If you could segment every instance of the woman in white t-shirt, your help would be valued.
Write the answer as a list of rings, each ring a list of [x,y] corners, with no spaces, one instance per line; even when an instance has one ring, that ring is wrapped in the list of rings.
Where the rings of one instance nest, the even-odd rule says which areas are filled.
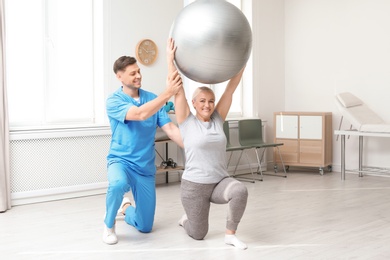
[[[194,116],[191,112],[182,88],[175,96],[175,112],[183,142],[186,161],[181,183],[181,198],[185,213],[178,223],[184,227],[188,235],[197,240],[201,240],[206,236],[209,227],[208,218],[211,203],[222,204],[228,204],[228,208],[225,238],[225,243],[245,250],[248,246],[239,240],[235,234],[246,207],[248,194],[246,186],[234,178],[229,177],[227,169],[226,152],[226,137],[223,130],[223,125],[231,105],[233,94],[241,79],[244,68],[230,80],[219,102],[215,106],[215,95],[209,87],[201,87],[195,90],[192,100],[192,104],[197,112]],[[176,69],[173,61],[175,49],[174,43],[171,38],[168,44],[168,65],[170,72]]]

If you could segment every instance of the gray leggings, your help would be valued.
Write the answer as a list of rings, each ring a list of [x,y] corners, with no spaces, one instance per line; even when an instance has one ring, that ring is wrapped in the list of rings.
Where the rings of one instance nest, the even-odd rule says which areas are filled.
[[[204,238],[208,232],[209,224],[208,220],[210,207],[210,203],[223,204],[228,203],[228,208],[226,228],[230,230],[236,230],[246,208],[248,193],[246,186],[235,179],[228,177],[215,184],[202,184],[192,182],[182,179],[181,184],[181,198],[183,206],[187,215],[188,220],[183,223],[183,226],[189,236],[195,239],[200,240]]]

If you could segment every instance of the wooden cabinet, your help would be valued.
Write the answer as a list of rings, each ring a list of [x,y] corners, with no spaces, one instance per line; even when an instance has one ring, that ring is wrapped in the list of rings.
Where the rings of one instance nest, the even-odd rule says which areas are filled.
[[[320,174],[323,174],[323,168],[328,166],[328,170],[331,171],[332,159],[332,114],[329,112],[274,112],[275,143],[284,143],[284,145],[279,147],[285,167],[294,166],[319,167]],[[281,163],[276,150],[274,153],[274,158],[275,164]]]

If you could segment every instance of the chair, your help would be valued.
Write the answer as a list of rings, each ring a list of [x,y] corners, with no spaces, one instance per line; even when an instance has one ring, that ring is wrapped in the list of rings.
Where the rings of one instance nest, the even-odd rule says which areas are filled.
[[[252,176],[252,180],[245,178],[236,176],[235,175],[237,168],[242,156],[246,149],[252,149],[252,147],[245,147],[241,145],[232,145],[230,141],[230,131],[229,122],[225,121],[223,125],[223,128],[227,141],[226,151],[231,153],[230,154],[227,164],[227,168],[229,166],[232,155],[234,151],[241,151],[240,155],[236,164],[232,177],[239,179],[241,179],[244,181],[249,181],[253,183],[255,182],[254,174],[252,169],[248,155],[245,153],[251,172]]]
[[[283,143],[267,143],[263,141],[262,132],[262,119],[245,119],[238,122],[239,142],[242,146],[248,147],[249,146],[255,149],[258,165],[257,174],[260,171],[261,176],[263,179],[263,173],[261,165],[266,149],[271,147],[277,149],[283,169],[285,175],[269,174],[264,174],[265,175],[269,175],[281,177],[287,177],[285,166],[280,152],[279,146],[283,146]],[[258,149],[263,149],[261,157],[259,157]]]

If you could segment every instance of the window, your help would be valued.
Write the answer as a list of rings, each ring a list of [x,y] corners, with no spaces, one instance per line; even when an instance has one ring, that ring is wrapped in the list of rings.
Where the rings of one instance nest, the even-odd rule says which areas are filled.
[[[229,117],[238,117],[243,115],[243,105],[242,101],[243,85],[241,80],[241,82],[234,93],[233,97],[233,101],[229,111]],[[183,75],[184,81],[184,86],[188,102],[191,102],[192,98],[192,94],[197,87],[205,85],[194,81],[184,76]],[[214,91],[216,98],[217,103],[224,91],[228,81],[217,84],[211,84],[206,86],[210,87]],[[226,0],[229,2],[241,9],[241,0]],[[184,4],[185,6],[195,1],[196,0],[184,0]],[[190,107],[193,113],[195,113],[192,105],[190,103]]]
[[[95,97],[100,97],[103,92],[102,53],[103,11],[102,0],[5,0],[6,50],[6,59],[9,114],[11,128],[44,128],[49,126],[82,125],[102,123],[101,107],[104,107],[104,100]]]

